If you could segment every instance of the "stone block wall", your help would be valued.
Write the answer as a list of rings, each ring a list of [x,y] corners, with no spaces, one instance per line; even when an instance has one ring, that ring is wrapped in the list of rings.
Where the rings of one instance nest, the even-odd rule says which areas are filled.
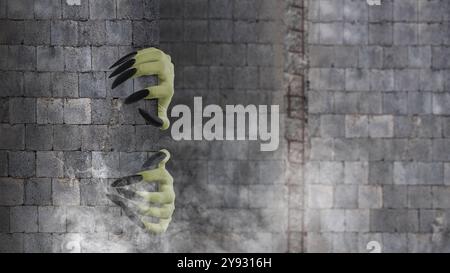
[[[363,0],[309,0],[308,25],[308,132],[309,136],[305,180],[307,186],[305,220],[305,251],[343,252],[356,251],[367,252],[367,244],[372,241],[378,242],[383,252],[429,252],[449,251],[448,232],[449,168],[450,143],[448,133],[450,108],[449,99],[448,31],[450,6],[448,1],[432,0],[383,0],[381,6],[370,6]]]

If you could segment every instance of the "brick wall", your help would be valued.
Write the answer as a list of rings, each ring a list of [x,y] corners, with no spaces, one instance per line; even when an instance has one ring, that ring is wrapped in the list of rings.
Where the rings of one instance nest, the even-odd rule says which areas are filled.
[[[0,64],[0,132],[0,250],[23,252],[67,252],[130,251],[161,252],[184,251],[281,252],[301,250],[298,211],[301,196],[300,180],[293,176],[291,185],[286,183],[286,171],[293,168],[286,161],[287,142],[282,137],[279,150],[272,152],[260,152],[260,142],[206,142],[172,141],[169,132],[160,132],[153,127],[144,125],[135,105],[125,106],[122,100],[134,90],[138,90],[154,80],[135,80],[116,90],[110,90],[111,82],[106,79],[106,70],[114,60],[135,48],[157,45],[161,33],[161,48],[171,54],[176,68],[176,90],[173,105],[182,103],[192,106],[194,96],[203,96],[203,104],[248,104],[281,105],[283,125],[286,117],[285,94],[283,83],[284,54],[283,1],[221,1],[215,0],[161,1],[161,21],[159,25],[159,1],[121,0],[81,0],[81,6],[69,6],[65,0],[35,0],[30,10],[30,0],[12,1],[0,0],[0,50],[2,58]],[[174,219],[167,233],[160,236],[150,236],[142,232],[105,198],[106,187],[113,179],[135,172],[151,152],[168,147],[174,158],[167,166],[174,176],[177,201]],[[298,238],[295,244],[289,244],[290,237]],[[155,107],[150,102],[140,107]]]
[[[161,19],[160,23],[161,47],[171,54],[176,67],[176,95],[173,103],[193,106],[193,96],[202,96],[204,105],[216,104],[221,106],[243,104],[267,105],[278,104],[282,112],[281,132],[284,131],[285,107],[285,93],[283,84],[284,50],[285,33],[282,20],[286,2],[278,0],[163,0],[161,4]],[[282,133],[280,148],[274,152],[261,152],[259,141],[205,142],[174,142],[167,138],[161,140],[170,146],[181,172],[186,172],[186,166],[193,168],[177,181],[179,203],[178,211],[189,228],[175,235],[177,239],[172,242],[180,249],[188,251],[228,251],[285,252],[292,248],[288,242],[290,231],[301,227],[289,226],[289,206],[296,207],[299,191],[286,183],[286,172],[288,165],[286,159],[287,145]]]
[[[110,90],[111,82],[106,79],[106,70],[118,57],[134,49],[157,45],[159,41],[159,1],[121,0],[81,0],[81,5],[69,6],[66,0],[0,0],[0,234],[0,251],[29,252],[73,252],[158,250],[158,239],[147,237],[139,238],[142,234],[105,197],[106,186],[113,179],[134,172],[150,153],[156,149],[155,142],[158,133],[153,127],[145,125],[137,113],[136,106],[124,106],[123,98],[143,85],[146,81],[132,81],[124,87],[117,90]]]
[[[448,251],[448,216],[450,142],[448,133],[450,108],[448,52],[448,12],[450,8],[448,1],[432,0],[383,0],[381,7],[367,5],[366,1],[350,0],[309,0],[308,25],[308,57],[309,61],[308,114],[308,144],[305,183],[307,187],[305,221],[306,237],[305,250],[330,252],[367,251],[366,246],[369,241],[379,241],[384,252]]]

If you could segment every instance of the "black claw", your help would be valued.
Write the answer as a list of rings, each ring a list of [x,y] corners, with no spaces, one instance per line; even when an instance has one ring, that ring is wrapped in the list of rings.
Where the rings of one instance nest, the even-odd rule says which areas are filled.
[[[166,154],[162,152],[157,152],[157,153],[153,155],[146,161],[142,167],[142,168],[146,169],[151,167],[157,164],[166,158]]]
[[[145,230],[145,226],[144,224],[140,219],[140,218],[131,208],[126,205],[127,200],[117,195],[107,194],[107,196],[112,202],[120,207],[124,212],[127,217],[141,228]]]
[[[158,117],[142,109],[139,109],[139,112],[141,115],[148,123],[149,124],[159,128],[163,126],[163,121]]]
[[[117,192],[125,198],[127,199],[134,200],[139,198],[141,197],[137,195],[135,191],[130,190],[123,188],[116,188]]]
[[[142,176],[138,175],[134,175],[136,176],[131,176],[122,178],[115,181],[110,186],[114,188],[127,186],[139,183],[142,181]]]
[[[112,73],[109,77],[110,78],[112,78],[117,75],[127,70],[133,66],[136,62],[135,58],[127,61],[121,65],[114,71]]]
[[[112,89],[114,89],[118,86],[122,84],[124,82],[133,77],[137,71],[137,69],[133,68],[134,69],[130,69],[124,72],[116,78],[114,82],[113,81]]]
[[[110,69],[114,68],[114,67],[119,65],[125,61],[129,58],[134,56],[138,53],[137,52],[133,52],[129,54],[128,54],[120,59],[109,68]]]
[[[149,90],[145,89],[134,93],[127,98],[126,97],[125,104],[131,104],[139,101],[145,98],[150,94]]]

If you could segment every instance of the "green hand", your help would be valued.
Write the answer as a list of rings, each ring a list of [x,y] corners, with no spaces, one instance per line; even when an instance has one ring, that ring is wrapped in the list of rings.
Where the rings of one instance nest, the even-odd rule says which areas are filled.
[[[158,101],[158,118],[150,113],[143,110],[139,109],[141,115],[150,123],[158,127],[162,130],[166,130],[170,127],[170,122],[167,115],[168,108],[174,94],[174,78],[175,80],[174,66],[171,61],[171,57],[160,50],[155,48],[148,48],[127,55],[115,63],[111,68],[119,66],[110,76],[110,78],[117,76],[112,86],[113,89],[129,79],[152,75],[157,75],[159,80],[159,85],[146,88],[133,94],[126,99],[125,104],[133,103],[143,99]]]
[[[150,159],[144,166],[150,168],[150,164],[157,160],[161,160],[155,169],[147,170],[140,172],[136,176],[128,177],[115,181],[112,186],[116,193],[107,195],[114,203],[122,207],[129,218],[136,222],[142,228],[154,233],[164,233],[167,229],[171,221],[175,208],[175,194],[173,186],[173,178],[165,167],[170,158],[170,153],[166,150],[162,150]],[[151,192],[134,190],[129,187],[141,183],[159,183],[159,192]],[[154,217],[159,219],[158,223],[149,222],[145,217]]]

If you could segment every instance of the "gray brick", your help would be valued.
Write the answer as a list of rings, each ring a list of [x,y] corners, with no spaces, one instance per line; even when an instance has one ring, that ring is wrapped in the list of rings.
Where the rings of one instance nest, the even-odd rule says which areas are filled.
[[[273,61],[275,52],[274,51],[273,47],[270,45],[265,45],[249,44],[247,48],[248,51],[247,56],[247,61],[249,66],[270,66],[274,65]]]
[[[325,232],[341,232],[345,231],[345,210],[338,210],[334,209],[332,210],[325,210],[321,211],[321,230]]]
[[[432,110],[432,95],[428,93],[418,92],[409,92],[408,95],[408,112],[411,114],[430,114]]]
[[[448,48],[442,47],[433,47],[432,50],[432,68],[438,69],[442,69],[449,68],[449,65],[447,61],[446,61],[450,54],[450,50]]]
[[[418,232],[418,215],[417,211],[411,210],[389,210],[383,209],[381,210],[375,210],[371,211],[371,231],[380,232]]]
[[[27,253],[51,253],[53,250],[52,239],[52,235],[48,234],[33,233],[31,234],[25,234],[24,237],[24,252]]]
[[[87,21],[85,22],[78,22],[78,43],[83,46],[96,45],[100,46],[106,44],[106,25],[104,21]]]
[[[37,160],[36,169],[36,177],[63,177],[64,173],[64,164],[63,160],[64,160],[62,152],[37,152],[36,156]]]
[[[7,69],[8,61],[7,63],[7,58],[2,58],[0,61],[0,69]],[[5,56],[8,54],[8,46],[6,45],[0,45],[0,53]]]
[[[0,3],[0,18],[7,18],[7,0],[1,0]]]
[[[34,70],[36,67],[36,48],[32,46],[9,46],[7,58],[8,68],[12,70]]]
[[[66,99],[64,102],[64,120],[66,124],[91,124],[91,107],[89,99]]]
[[[117,0],[117,17],[120,19],[142,19],[144,15],[144,5],[143,5],[145,1],[122,0],[121,0]]]
[[[8,0],[8,18],[13,19],[33,19],[34,17],[34,12],[33,8],[30,8],[29,3],[30,5],[29,1],[25,0]]]
[[[60,19],[62,15],[62,11],[61,2],[60,0],[35,0],[34,3],[34,7],[35,15],[36,19]]]
[[[50,44],[51,37],[50,32],[51,34],[51,26],[50,22],[46,21],[30,21],[25,23],[24,32],[24,44],[29,45],[41,45]]]
[[[0,207],[0,232],[3,233],[8,233],[10,228],[10,209],[6,207]]]
[[[154,149],[154,145],[157,139],[157,135],[151,126],[143,125],[141,126],[136,126],[136,149],[137,151],[142,150],[146,151]]]
[[[36,100],[31,98],[11,98],[10,100],[9,111],[10,123],[14,124],[21,123],[36,123]]]
[[[184,38],[186,41],[205,42],[208,40],[208,36],[204,34],[208,33],[208,22],[205,20],[185,20],[184,25]]]
[[[410,47],[408,48],[408,52],[409,66],[412,67],[430,68],[431,66],[432,53],[431,52],[431,47],[425,46],[421,47]]]
[[[417,185],[421,184],[434,185],[442,185],[443,181],[444,169],[442,164],[438,163],[433,163],[411,162],[396,162],[394,165],[394,184],[403,184]]]
[[[94,71],[107,71],[113,62],[113,60],[119,59],[118,58],[118,51],[117,47],[102,46],[100,47],[92,47],[92,67]]]
[[[354,137],[358,138],[363,137],[367,137],[369,134],[369,125],[368,118],[367,116],[355,115],[349,116],[351,115],[347,115],[345,118],[345,131],[346,137]]]
[[[231,42],[233,38],[233,21],[229,20],[214,20],[209,23],[209,41],[214,42]]]
[[[448,148],[450,144],[450,139],[435,139],[434,141],[433,139],[432,149],[433,159],[439,161],[450,161],[450,155],[448,152]]]
[[[208,77],[206,77],[208,74],[208,68],[206,67],[198,67],[190,66],[184,68],[184,87],[187,88],[206,88],[208,83]],[[242,76],[245,77],[246,75]],[[256,80],[256,78],[253,79]]]
[[[122,21],[107,21],[106,23],[107,43],[111,45],[130,45],[132,40],[132,25],[130,21],[120,20]]]
[[[22,206],[20,207],[15,207],[11,208],[10,221],[10,228],[11,232],[38,232],[38,222],[37,207],[33,206]]]
[[[98,1],[94,1],[90,2],[90,19],[115,19],[116,17],[116,8],[115,1],[113,0],[100,0]],[[118,3],[118,9],[120,8],[124,8],[123,5],[123,1],[117,1]]]
[[[433,199],[432,194],[431,187],[425,186],[410,186],[408,189],[408,207],[411,208],[431,208],[432,206],[432,201]]]
[[[383,200],[383,208],[395,208],[399,209],[408,207],[408,191],[407,186],[396,186],[384,185],[383,188],[383,194],[382,192]]]
[[[120,178],[120,157],[118,152],[103,153],[101,152],[92,152],[93,178]]]
[[[309,192],[307,196],[308,196],[308,203],[307,203],[309,208],[331,208],[333,204],[333,187],[331,186],[314,185],[310,185],[308,190]]]
[[[432,144],[431,145],[431,140],[423,139],[410,139],[408,143],[409,153],[408,155],[410,159],[421,161],[430,161],[432,157],[432,152],[430,148]]]
[[[83,126],[81,130],[81,134],[82,138],[81,142],[83,151],[104,151],[110,147],[109,142],[108,126],[99,126]]]
[[[392,92],[387,93],[383,93],[383,112],[387,114],[394,114],[399,115],[403,114],[403,115],[408,113],[408,93],[406,92]]]
[[[443,134],[445,138],[450,138],[450,118],[443,118]]]
[[[62,206],[75,206],[80,205],[80,190],[79,181],[74,179],[53,179],[52,182],[53,205]]]
[[[49,47],[37,46],[37,71],[64,71],[64,52],[62,47]]]
[[[369,136],[373,138],[384,138],[393,137],[394,135],[394,121],[393,116],[384,115],[382,116],[370,116],[369,119]]]
[[[79,79],[79,87],[80,97],[97,98],[102,98],[106,97],[106,80],[105,73],[101,72],[97,72],[93,73],[84,73],[80,74]]]
[[[347,184],[367,184],[368,182],[368,175],[369,171],[367,162],[345,162],[344,171],[344,182]]]
[[[16,150],[20,150],[24,149],[25,145],[25,127],[22,125],[15,125],[13,126],[5,124],[1,124],[0,126],[0,130],[3,134],[0,134],[0,149]]]
[[[86,152],[81,152],[76,151],[72,152],[64,152],[64,168],[65,176],[71,178],[87,178],[91,177],[91,167],[92,169],[91,160],[91,154]]]
[[[210,67],[209,75],[210,79],[209,80],[209,84],[210,88],[227,89],[231,89],[233,84],[233,69],[228,67]]]
[[[81,130],[79,126],[73,125],[56,125],[53,130],[54,134],[54,141],[53,146],[54,150],[59,151],[73,151],[81,149]]]
[[[444,184],[446,185],[450,185],[450,163],[446,163],[445,165],[444,174]]]
[[[435,92],[444,90],[444,74],[440,71],[434,71],[427,69],[425,70],[421,70],[420,73],[419,87],[421,91],[433,91]]]
[[[0,205],[5,206],[11,206],[22,205],[24,201],[24,185],[23,180],[10,178],[0,178]]]
[[[357,208],[358,206],[358,187],[355,185],[338,185],[335,190],[334,197],[334,207],[339,208],[346,208],[348,209],[353,208]]]
[[[25,204],[28,205],[51,205],[52,201],[51,184],[51,180],[44,178],[32,178],[25,181]]]
[[[427,23],[423,23],[418,25],[419,26],[418,33],[418,43],[422,45],[441,45],[444,39],[445,32],[445,28],[444,27],[443,28],[441,23],[432,23],[434,24]]]
[[[246,49],[246,45],[238,44],[224,44],[221,48],[222,55],[221,60],[222,58],[221,62],[225,65],[235,66],[239,65],[241,66],[246,64],[246,57],[247,53]],[[210,60],[214,60],[215,58],[216,53],[212,51],[211,56],[208,57],[212,59]],[[200,58],[200,53],[204,53],[204,49],[199,47],[198,57]],[[211,49],[211,46],[207,47]]]
[[[28,124],[26,127],[26,148],[30,150],[51,150],[53,146],[53,130],[51,126],[44,126]]]
[[[64,207],[41,206],[38,210],[39,218],[39,232],[48,233],[57,233],[66,232],[66,212]]]
[[[418,30],[419,30],[416,24],[414,23],[395,23],[394,26],[394,44],[397,45],[416,45],[418,42]]]
[[[8,175],[8,152],[6,151],[0,151],[0,177],[7,177]]]
[[[55,73],[53,76],[52,85],[52,89],[53,97],[62,97],[66,98],[69,97],[74,98],[78,97],[78,75],[75,73]]]
[[[107,189],[108,185],[108,179],[83,179],[80,181],[81,201],[81,206],[104,206],[109,204],[109,200],[106,196]]]
[[[59,45],[57,46],[65,45],[69,46],[70,45],[78,45],[78,25],[76,21],[64,20],[66,21],[53,21],[51,27],[51,39],[52,45]]]
[[[395,18],[400,21],[417,21],[418,17],[418,1],[401,0],[397,0],[393,2],[394,10],[394,18]]]
[[[371,162],[369,165],[369,184],[392,184],[393,182],[394,171],[393,170],[393,165],[392,163],[384,162]]]
[[[346,228],[345,226],[346,231],[353,232],[367,232],[369,231],[370,221],[369,210],[363,210],[359,209],[357,210],[346,210],[345,213],[345,222]]]
[[[362,185],[364,186],[359,186],[358,193],[358,208],[374,209],[381,208],[383,199],[382,194],[382,187],[378,186],[370,186]]]
[[[53,237],[53,246],[54,252],[61,253],[81,253],[81,246],[82,236],[81,234],[73,233],[67,233],[65,234],[54,234]]]
[[[9,20],[7,21],[3,20],[1,25],[0,28],[2,32],[2,36],[0,36],[0,43],[5,44],[22,44],[24,41],[23,36],[17,34],[19,31],[20,33],[24,32],[24,22],[22,21],[15,21]]]
[[[160,20],[160,31],[161,35],[160,39],[163,41],[178,41],[183,40],[184,35],[183,32],[183,20],[179,20],[174,19],[170,20]]]
[[[63,101],[60,99],[41,99],[41,98],[37,100],[37,124],[59,124],[63,123]]]
[[[18,96],[23,95],[23,73],[17,72],[0,72],[0,88],[2,91],[0,95],[1,97],[12,96]]]
[[[0,246],[0,253],[22,253],[23,251],[23,234],[0,234],[0,240],[2,243]]]
[[[69,5],[66,0],[66,2],[62,1],[63,7],[63,18],[66,19],[81,20],[85,20],[89,19],[89,0],[81,0],[81,5]]]
[[[31,177],[35,175],[35,152],[10,152],[8,156],[9,160],[9,165],[8,163],[9,171],[9,175],[13,177]]]
[[[69,48],[65,48],[65,67],[67,71],[78,72],[83,72],[90,71],[92,66],[91,65],[91,51],[90,47],[76,47],[78,48],[71,47],[67,47]]]
[[[405,47],[396,46],[392,46],[394,47],[387,47],[383,49],[383,67],[386,68],[403,68],[407,66],[408,60],[408,51],[403,48]]]
[[[446,93],[434,93],[433,96],[433,113],[437,115],[446,115],[450,114],[450,94]]]
[[[215,0],[210,0],[209,3],[209,10],[208,8],[210,18],[232,18],[233,14],[233,2],[229,1]]]
[[[26,96],[31,97],[51,97],[51,90],[52,92],[51,86],[52,82],[50,73],[40,73],[28,72],[24,74],[24,92]]]
[[[345,44],[354,45],[367,44],[369,39],[368,26],[366,23],[356,23],[352,22],[350,23],[345,23],[344,26],[344,42]]]
[[[256,67],[244,67],[240,68],[234,68],[233,83],[234,87],[238,89],[255,89],[257,88],[258,80],[257,82],[258,76],[258,71]]]
[[[135,131],[134,126],[127,126],[123,125],[119,127],[112,127],[109,129],[109,133],[111,144],[112,149],[115,151],[126,151],[130,152],[135,150],[136,141],[135,140]]]
[[[93,99],[91,102],[91,109],[92,113],[91,115],[93,124],[109,124],[112,116],[112,111],[111,102],[110,100],[98,99]]]
[[[256,23],[252,22],[242,21],[236,21],[234,22],[233,33],[233,41],[236,43],[247,43],[256,42],[257,40]]]

